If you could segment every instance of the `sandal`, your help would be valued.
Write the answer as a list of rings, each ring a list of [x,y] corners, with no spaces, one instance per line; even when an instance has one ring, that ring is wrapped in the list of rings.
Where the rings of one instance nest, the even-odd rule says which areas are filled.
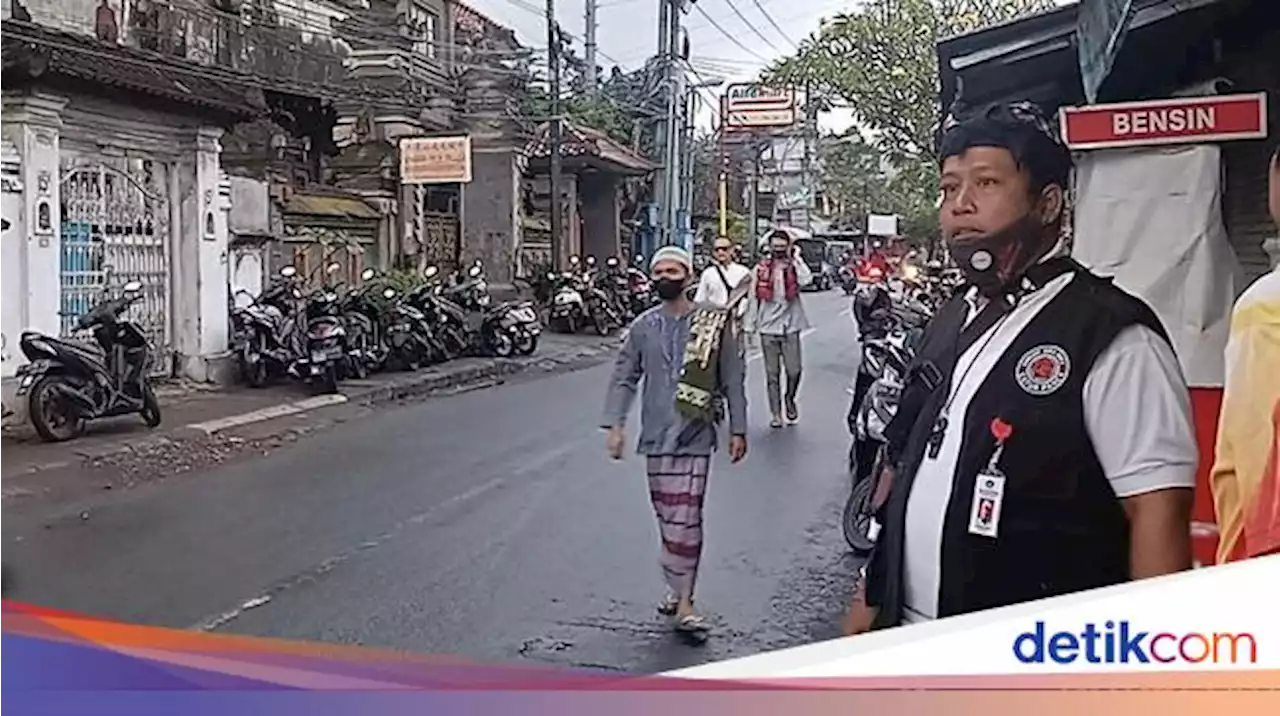
[[[677,613],[679,601],[678,597],[673,592],[669,592],[659,604],[657,608],[658,613],[665,616],[673,616]]]
[[[676,630],[682,633],[691,634],[704,634],[710,631],[710,626],[703,616],[696,614],[691,614],[680,617],[675,626]]]

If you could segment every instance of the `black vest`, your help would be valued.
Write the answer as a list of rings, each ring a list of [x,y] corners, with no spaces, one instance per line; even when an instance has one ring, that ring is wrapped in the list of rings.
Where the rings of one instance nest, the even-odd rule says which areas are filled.
[[[943,528],[938,616],[943,617],[1110,585],[1129,580],[1129,532],[1126,516],[1098,460],[1084,423],[1083,385],[1095,361],[1122,330],[1140,323],[1169,341],[1157,316],[1141,301],[1071,262],[1072,281],[1029,322],[995,364],[967,406],[951,405],[949,430],[964,431]],[[905,428],[899,424],[898,476],[879,517],[884,527],[868,569],[867,602],[880,608],[876,627],[891,626],[900,622],[903,597],[903,553],[907,504],[915,475],[924,457],[933,424],[953,385],[948,377],[932,392],[915,385],[905,392],[901,409],[917,413]],[[997,444],[989,426],[997,416],[1014,427],[998,463],[1006,478],[997,538],[969,534],[968,526],[976,476],[989,462]],[[956,337],[964,323],[967,308],[959,295],[930,326],[919,357],[954,369]]]

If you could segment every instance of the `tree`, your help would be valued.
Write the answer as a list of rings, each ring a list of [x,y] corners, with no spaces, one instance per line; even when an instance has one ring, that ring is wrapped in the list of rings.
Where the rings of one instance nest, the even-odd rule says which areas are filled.
[[[935,46],[939,39],[1055,7],[1053,0],[871,0],[851,12],[835,16],[799,45],[797,53],[767,68],[762,79],[769,83],[801,85],[807,82],[827,105],[850,108],[869,145],[899,171],[893,179],[901,206],[884,207],[902,215],[932,206],[936,195],[934,135],[937,124],[940,85]]]

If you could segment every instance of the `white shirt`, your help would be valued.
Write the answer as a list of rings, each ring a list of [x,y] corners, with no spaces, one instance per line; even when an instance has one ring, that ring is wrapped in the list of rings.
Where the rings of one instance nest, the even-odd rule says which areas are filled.
[[[730,291],[720,277],[715,264],[708,267],[702,272],[695,296],[695,302],[712,304],[723,307],[728,304]],[[724,276],[733,288],[737,288],[751,273],[749,269],[735,262],[719,267],[724,271]],[[747,302],[743,301],[739,306],[739,316],[745,311]]]
[[[1096,454],[1117,497],[1124,498],[1173,487],[1194,488],[1198,454],[1188,391],[1173,349],[1149,328],[1139,325],[1124,329],[1094,363],[1083,386],[1084,420]],[[956,426],[963,425],[969,403],[999,359],[1033,318],[1075,278],[1068,272],[1021,300],[1006,318],[973,343],[959,359],[952,376],[959,376],[949,412],[952,429],[946,430],[936,459],[925,456],[915,477],[907,507],[904,553],[904,621],[908,623],[936,618],[940,585],[943,526],[951,497],[963,431]],[[972,305],[966,323],[976,317],[976,307]],[[973,495],[963,494],[956,499],[971,500]]]

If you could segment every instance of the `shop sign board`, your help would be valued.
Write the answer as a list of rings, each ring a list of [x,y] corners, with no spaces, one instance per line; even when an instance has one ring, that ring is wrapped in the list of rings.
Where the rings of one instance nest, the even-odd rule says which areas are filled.
[[[727,128],[740,129],[792,126],[797,119],[795,94],[792,88],[774,88],[752,83],[729,85],[723,100],[724,123]]]
[[[422,184],[467,183],[472,180],[471,144],[469,135],[455,136],[402,138],[399,143],[400,157],[400,176],[402,184]]]
[[[1060,114],[1061,132],[1069,148],[1077,150],[1192,143],[1204,143],[1265,138],[1267,134],[1267,99],[1265,93],[1178,98],[1065,108]]]

